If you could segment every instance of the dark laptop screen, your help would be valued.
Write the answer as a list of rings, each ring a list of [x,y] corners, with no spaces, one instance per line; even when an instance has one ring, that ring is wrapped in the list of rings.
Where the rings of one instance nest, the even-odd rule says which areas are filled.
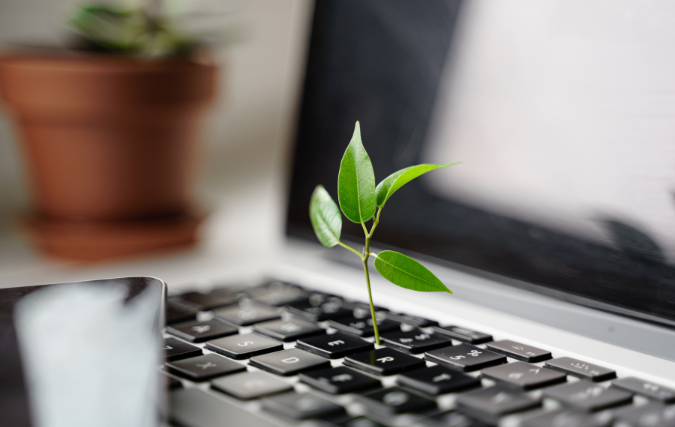
[[[459,135],[438,140],[445,124],[436,111],[448,95],[443,78],[455,64],[453,44],[458,17],[464,9],[457,0],[394,1],[323,0],[316,3],[296,145],[287,226],[287,234],[315,241],[308,215],[308,203],[315,184],[323,183],[336,201],[339,162],[350,139],[356,119],[360,121],[364,145],[372,160],[378,182],[394,171],[413,164],[464,161],[461,165],[419,179],[405,186],[388,202],[374,240],[382,244],[431,256],[435,259],[519,280],[513,282],[561,298],[675,326],[675,269],[666,248],[675,225],[659,229],[657,219],[675,214],[675,201],[667,181],[654,186],[655,173],[636,167],[618,168],[620,174],[599,172],[586,177],[589,186],[612,194],[592,194],[581,181],[575,164],[565,164],[553,152],[546,163],[539,158],[516,171],[498,165],[510,148],[480,152],[480,141]],[[647,179],[653,192],[662,191],[670,203],[663,206],[634,203],[630,212],[606,201],[613,197],[622,202]],[[550,183],[549,171],[557,172],[558,181],[576,183],[577,187],[558,198],[551,193],[560,187]],[[362,228],[345,220],[343,233],[347,240],[362,241]],[[459,122],[460,126],[480,134],[481,124]],[[555,135],[557,147],[565,148],[574,141]],[[526,184],[539,184],[540,196]],[[675,158],[667,160],[675,171]],[[457,129],[458,120],[448,122]]]

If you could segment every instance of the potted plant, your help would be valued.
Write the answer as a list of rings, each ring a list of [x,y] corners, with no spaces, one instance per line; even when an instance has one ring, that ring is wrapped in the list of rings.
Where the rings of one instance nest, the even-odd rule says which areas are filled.
[[[215,95],[217,67],[204,52],[204,37],[191,36],[177,30],[160,2],[125,10],[91,5],[78,8],[69,21],[79,35],[69,49],[10,52],[0,57],[0,94],[14,120],[24,153],[34,198],[34,211],[23,219],[30,235],[41,249],[54,255],[83,259],[98,259],[169,247],[183,246],[195,242],[198,225],[203,217],[193,207],[190,190],[196,143],[201,116]]]

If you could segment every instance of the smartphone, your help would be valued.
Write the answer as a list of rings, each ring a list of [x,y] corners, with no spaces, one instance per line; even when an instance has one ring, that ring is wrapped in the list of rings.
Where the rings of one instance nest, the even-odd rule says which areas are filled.
[[[59,284],[0,289],[0,413],[3,419],[3,426],[32,426],[27,386],[24,376],[22,367],[21,354],[14,325],[14,308],[21,299],[33,292],[47,286],[55,286]],[[166,285],[162,280],[151,277],[124,277],[120,278],[74,282],[79,285],[120,287],[125,294],[125,303],[129,303],[137,296],[147,291],[157,295],[161,300],[160,308],[155,326],[157,334],[161,334],[161,330],[164,324],[166,291]]]

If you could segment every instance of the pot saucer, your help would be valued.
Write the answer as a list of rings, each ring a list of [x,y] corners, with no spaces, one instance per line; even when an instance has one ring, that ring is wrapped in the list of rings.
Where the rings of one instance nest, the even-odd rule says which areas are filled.
[[[123,257],[162,250],[182,248],[195,244],[198,240],[198,230],[206,215],[202,213],[189,212],[178,216],[160,218],[148,220],[104,221],[47,218],[36,215],[28,215],[21,217],[21,223],[30,238],[43,253],[58,257],[82,260],[101,260],[111,258]]]

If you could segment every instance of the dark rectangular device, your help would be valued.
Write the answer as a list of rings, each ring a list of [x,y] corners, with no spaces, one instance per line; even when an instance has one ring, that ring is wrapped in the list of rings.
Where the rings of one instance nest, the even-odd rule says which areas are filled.
[[[20,351],[14,326],[14,307],[24,297],[35,291],[50,285],[0,289],[0,414],[2,414],[2,424],[9,426],[31,426],[27,385],[23,374]],[[158,279],[149,277],[126,277],[120,278],[74,282],[82,285],[91,286],[110,286],[121,287],[126,293],[126,302],[130,301],[146,290],[156,293],[158,298],[162,301],[156,324],[158,334],[164,323],[164,301],[166,293],[166,286],[164,282]]]

